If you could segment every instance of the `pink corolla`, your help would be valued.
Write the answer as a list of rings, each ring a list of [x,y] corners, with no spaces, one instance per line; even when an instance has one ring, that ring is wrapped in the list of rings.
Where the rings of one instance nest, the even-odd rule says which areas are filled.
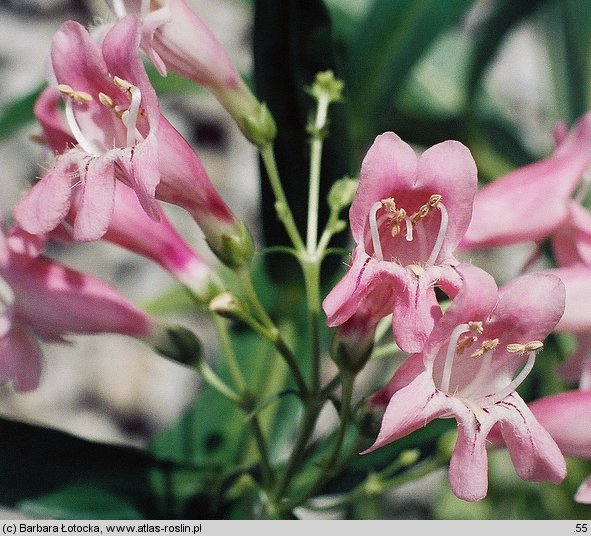
[[[435,287],[439,286],[449,294],[455,294],[461,282],[454,268],[458,263],[454,251],[469,224],[477,181],[476,165],[468,149],[457,141],[447,141],[429,148],[417,158],[415,151],[394,133],[388,132],[377,137],[363,160],[359,185],[349,213],[352,234],[356,244],[350,269],[326,297],[323,304],[329,326],[338,326],[348,321],[364,303],[371,302],[371,312],[378,320],[393,312],[393,331],[397,343],[405,352],[419,352],[441,313],[435,294]]]
[[[115,205],[109,226],[102,239],[111,242],[156,262],[190,290],[200,303],[206,304],[217,294],[223,290],[222,282],[214,270],[189,245],[173,226],[162,209],[158,208],[159,221],[155,222],[145,214],[132,189],[122,183],[118,182],[115,189]],[[78,203],[74,202],[66,221],[75,220]]]
[[[115,182],[117,178],[127,183],[135,192],[144,209],[154,219],[158,218],[154,193],[159,180],[157,131],[160,117],[158,101],[137,51],[139,36],[137,19],[130,17],[115,25],[107,34],[100,49],[84,27],[73,21],[66,21],[52,38],[51,63],[58,90],[64,98],[66,121],[75,144],[57,156],[53,165],[15,207],[14,215],[20,226],[29,233],[38,234],[48,232],[62,222],[70,208],[74,190],[81,190],[81,204],[74,225],[74,236],[79,240],[92,240],[100,237],[107,229],[113,210]],[[64,139],[62,135],[55,144],[63,145]]]
[[[188,4],[185,0],[107,0],[108,4],[119,18],[132,14],[141,17],[142,25],[141,47],[152,61],[160,74],[167,75],[167,69],[207,88],[229,112],[246,137],[258,146],[266,145],[273,139],[276,133],[275,123],[267,108],[257,100],[241,77],[227,52],[213,33]]]
[[[160,337],[161,329],[156,321],[130,303],[118,292],[104,281],[79,272],[39,255],[43,242],[41,237],[31,236],[15,226],[6,235],[0,228],[0,383],[12,380],[17,390],[29,390],[38,386],[42,365],[42,354],[38,339],[55,342],[64,341],[68,334],[118,333],[138,338],[151,343]]]
[[[463,280],[461,289],[433,330],[422,352],[411,356],[399,369],[388,386],[373,401],[378,403],[389,398],[377,439],[366,452],[372,451],[407,435],[437,418],[455,418],[458,423],[458,437],[450,463],[449,478],[453,493],[462,500],[477,501],[486,496],[488,487],[486,441],[490,429],[498,422],[518,476],[527,480],[549,480],[558,484],[565,477],[566,469],[563,456],[552,438],[537,421],[516,390],[534,366],[536,352],[542,348],[542,341],[555,326],[564,310],[564,286],[557,277],[544,274],[533,274],[519,277],[498,291],[493,277],[472,265],[461,265],[457,269]]]
[[[81,179],[77,172],[72,176],[68,168],[60,169],[59,162],[77,149],[75,137],[67,118],[62,116],[58,107],[60,100],[58,91],[50,86],[41,93],[35,104],[35,115],[43,130],[42,141],[54,152],[58,154],[56,167],[41,179],[21,201],[15,209],[15,217],[21,226],[31,233],[50,232],[69,214],[73,229],[73,235],[76,240],[91,240],[102,237],[108,230],[111,221],[116,200],[114,183],[102,197],[95,189],[79,188]],[[201,162],[186,140],[176,130],[165,117],[159,114],[156,159],[152,164],[159,179],[154,194],[157,199],[180,206],[188,212],[200,227],[213,251],[224,261],[232,256],[232,247],[248,249],[250,244],[248,234],[242,223],[237,220],[210,180]],[[149,203],[148,213],[153,220],[159,220],[161,213],[159,205],[152,199],[142,202],[142,197],[137,197],[143,208]],[[51,196],[55,184],[63,189],[63,203],[59,203],[59,213],[50,208],[57,202]],[[81,230],[80,221],[87,221],[94,226],[91,233]],[[74,29],[84,35],[85,43],[89,36],[77,24]],[[116,178],[120,178],[120,169],[115,169]],[[133,17],[118,23],[131,23]],[[86,185],[93,177],[85,176]],[[110,32],[105,39],[105,43],[109,38]],[[127,181],[119,181],[128,185]]]
[[[563,455],[587,460],[591,459],[591,391],[572,390],[546,396],[528,403],[529,409],[538,421],[549,433],[562,451]],[[575,496],[575,500],[582,503],[591,504],[591,475],[580,486]],[[489,438],[494,446],[500,446],[504,444],[498,429],[494,427]]]
[[[541,241],[562,227],[569,218],[572,200],[579,201],[586,192],[591,176],[591,112],[581,118],[568,133],[562,125],[555,137],[557,145],[550,157],[516,169],[484,186],[475,196],[473,217],[461,244],[461,248],[468,249],[507,245],[525,241]]]
[[[156,1],[128,0],[106,0],[109,6],[120,19],[131,13],[142,18],[142,27],[141,46],[163,76],[167,75],[167,68],[176,73],[207,87],[214,88],[237,88],[239,84],[239,76],[235,67],[223,46],[203,21],[184,0],[160,0]]]

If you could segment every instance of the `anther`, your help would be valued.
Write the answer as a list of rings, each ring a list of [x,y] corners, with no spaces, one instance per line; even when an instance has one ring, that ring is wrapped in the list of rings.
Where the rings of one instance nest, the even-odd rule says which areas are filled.
[[[460,355],[470,346],[476,342],[477,338],[476,336],[468,336],[459,341],[456,347],[456,352]]]
[[[438,205],[442,198],[443,197],[439,194],[432,194],[428,202],[428,204],[430,208],[434,208]]]
[[[126,91],[130,94],[131,102],[128,111],[129,113],[124,124],[127,126],[127,136],[126,143],[128,147],[134,145],[136,142],[136,128],[141,102],[141,93],[140,89],[129,82],[117,76],[113,76],[113,81],[116,86]]]
[[[507,347],[507,351],[511,353],[518,353],[523,354],[527,352],[537,352],[543,348],[543,342],[536,340],[529,342],[525,344],[516,343],[508,344]]]
[[[110,97],[104,93],[100,92],[98,96],[99,97],[99,101],[105,106],[110,108],[114,108],[115,106],[114,102],[111,97]]]
[[[94,99],[92,97],[89,93],[82,91],[76,91],[70,86],[66,84],[60,84],[56,87],[61,93],[74,100],[81,103],[84,102],[90,102]]]
[[[471,358],[478,358],[482,357],[485,353],[493,350],[497,347],[499,343],[499,339],[495,337],[495,339],[483,341],[482,346],[470,355]]]
[[[483,332],[483,322],[481,321],[469,321],[468,324],[470,330],[478,334],[482,334]]]
[[[134,87],[131,83],[117,76],[114,76],[113,79],[114,84],[120,88],[130,92],[133,87]]]

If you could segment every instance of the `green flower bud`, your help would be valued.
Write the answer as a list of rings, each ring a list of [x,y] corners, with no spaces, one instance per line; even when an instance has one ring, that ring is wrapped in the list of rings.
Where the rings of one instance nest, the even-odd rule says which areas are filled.
[[[248,317],[248,312],[245,304],[230,292],[223,292],[212,299],[209,305],[209,309],[213,312],[225,318],[232,320],[244,320]]]
[[[178,325],[174,326],[165,326],[152,343],[152,347],[158,354],[182,364],[194,366],[202,359],[202,346],[200,341],[196,335],[188,329]]]
[[[249,230],[243,222],[239,222],[232,229],[232,233],[223,233],[218,244],[208,243],[212,250],[220,260],[223,263],[228,267],[233,269],[237,269],[249,264],[254,256],[255,249],[253,240]]]
[[[338,213],[351,204],[355,195],[359,181],[356,179],[349,177],[345,177],[333,183],[328,194],[327,200],[329,206],[332,211]]]

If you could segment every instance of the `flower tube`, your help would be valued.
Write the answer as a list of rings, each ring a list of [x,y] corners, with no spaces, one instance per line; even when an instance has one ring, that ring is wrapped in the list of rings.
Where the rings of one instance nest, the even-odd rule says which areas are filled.
[[[51,342],[63,342],[68,334],[116,333],[134,337],[151,344],[161,339],[164,332],[159,323],[127,301],[122,295],[104,281],[66,267],[38,254],[42,242],[37,238],[14,226],[7,234],[0,230],[0,383],[12,380],[17,390],[33,390],[38,384],[42,367],[42,354],[38,339]]]
[[[273,118],[266,107],[257,100],[238,73],[236,68],[227,52],[212,32],[185,0],[159,0],[155,1],[125,0],[106,0],[110,7],[120,19],[132,13],[142,19],[142,33],[141,46],[161,74],[165,77],[168,69],[207,88],[228,111],[246,137],[252,142],[259,146],[269,143],[275,136],[276,128]]]

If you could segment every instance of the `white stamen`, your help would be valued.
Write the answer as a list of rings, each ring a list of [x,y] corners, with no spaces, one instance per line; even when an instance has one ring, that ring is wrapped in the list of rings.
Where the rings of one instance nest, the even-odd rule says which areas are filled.
[[[485,403],[490,405],[495,404],[505,398],[517,389],[517,388],[525,379],[534,366],[536,352],[534,351],[529,352],[527,361],[522,369],[516,377],[504,388],[494,394],[484,398]]]
[[[426,265],[434,264],[441,250],[445,236],[447,231],[448,223],[448,214],[443,204],[440,201],[437,206],[441,213],[441,219],[439,231],[434,245],[430,255],[427,261],[426,260]]]
[[[411,219],[409,216],[404,216],[404,220],[406,224],[406,240],[408,241],[412,241],[413,239],[413,227]]]
[[[127,135],[126,144],[128,147],[134,145],[136,140],[136,128],[141,102],[141,93],[140,89],[129,82],[114,75],[113,80],[114,84],[120,88],[126,90],[131,95],[131,102],[128,110],[127,118],[124,122],[127,128]]]
[[[94,146],[83,134],[76,120],[73,109],[72,98],[67,98],[65,104],[65,110],[66,120],[73,136],[76,140],[79,146],[86,152],[92,155],[98,155],[101,153]]]
[[[374,255],[379,261],[383,260],[383,254],[379,234],[379,230],[377,222],[377,214],[378,210],[382,207],[382,202],[378,201],[372,205],[369,213],[369,217],[370,229],[372,241],[374,251]]]
[[[141,17],[143,18],[150,13],[150,0],[142,0],[141,5]]]
[[[121,114],[121,120],[125,126],[129,129],[130,128],[129,123],[129,111],[127,110]],[[144,138],[137,128],[135,128],[135,143],[138,143],[144,141]]]
[[[463,333],[471,331],[469,324],[460,324],[453,330],[449,340],[442,377],[440,390],[447,393],[449,388],[453,363],[456,353],[457,346],[459,338]]]
[[[126,10],[123,0],[112,0],[112,7],[115,14],[119,19],[123,18],[127,15]]]

